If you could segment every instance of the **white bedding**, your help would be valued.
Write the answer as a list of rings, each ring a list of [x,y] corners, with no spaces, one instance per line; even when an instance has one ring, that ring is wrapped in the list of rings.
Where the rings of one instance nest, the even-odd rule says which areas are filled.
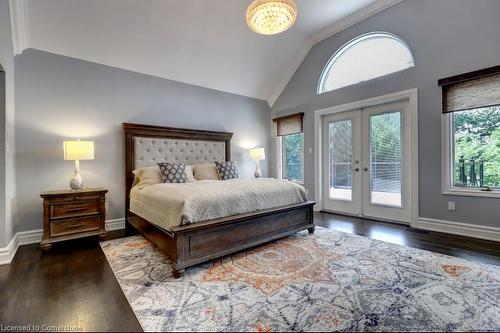
[[[222,181],[210,180],[179,184],[164,183],[148,185],[141,188],[133,187],[130,193],[130,211],[140,216],[148,221],[168,230],[173,227],[234,215],[300,203],[307,200],[304,187],[288,180],[265,178],[258,179],[238,179]]]

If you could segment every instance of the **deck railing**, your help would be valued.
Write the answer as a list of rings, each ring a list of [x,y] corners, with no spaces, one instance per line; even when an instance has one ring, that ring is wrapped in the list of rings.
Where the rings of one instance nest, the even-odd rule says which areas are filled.
[[[455,185],[457,186],[476,187],[484,187],[485,164],[483,160],[477,160],[473,158],[466,160],[464,156],[460,156],[457,166],[456,171],[458,174],[457,181]]]

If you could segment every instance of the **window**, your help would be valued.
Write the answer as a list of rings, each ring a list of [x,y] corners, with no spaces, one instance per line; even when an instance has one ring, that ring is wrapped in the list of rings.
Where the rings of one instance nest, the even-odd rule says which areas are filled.
[[[443,90],[444,136],[444,192],[450,194],[458,194],[488,196],[500,196],[500,92],[500,65],[499,67],[478,71],[440,80],[439,84],[443,86]]]
[[[290,179],[294,181],[302,182],[303,180],[303,127],[303,113],[299,113],[276,118],[272,120],[277,124],[278,149],[277,150],[278,154],[277,159],[282,162],[279,163],[278,176],[279,178]]]
[[[283,136],[281,139],[282,143],[282,178],[290,179],[296,181],[303,181],[303,134],[301,133]]]
[[[453,170],[452,176],[453,186],[463,188],[481,188],[500,189],[500,106],[495,106],[457,112],[451,114],[451,146]]]
[[[328,62],[321,75],[318,86],[317,93],[319,94],[337,89],[406,69],[414,66],[414,60],[411,52],[407,44],[401,39],[393,34],[382,32],[374,32],[357,37],[339,49]]]

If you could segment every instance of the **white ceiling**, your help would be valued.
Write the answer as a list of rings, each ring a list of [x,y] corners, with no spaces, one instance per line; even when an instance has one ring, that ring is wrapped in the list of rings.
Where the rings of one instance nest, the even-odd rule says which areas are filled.
[[[98,63],[178,81],[265,100],[272,105],[298,66],[314,43],[397,2],[393,0],[296,0],[299,12],[296,24],[287,32],[273,36],[264,36],[253,33],[246,26],[245,11],[251,0],[41,0],[27,0],[23,7],[15,9],[13,18],[22,17],[19,13],[26,7],[24,23],[14,22],[17,31],[26,26],[25,38],[23,46],[82,59]]]

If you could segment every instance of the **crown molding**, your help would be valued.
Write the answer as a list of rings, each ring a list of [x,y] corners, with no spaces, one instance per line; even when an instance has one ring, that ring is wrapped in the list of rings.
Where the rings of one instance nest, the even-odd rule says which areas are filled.
[[[313,35],[310,40],[313,45],[322,41],[352,26],[386,9],[391,7],[396,4],[401,2],[403,0],[378,0],[370,4],[357,11],[346,17],[338,21],[334,24],[319,32]]]
[[[292,77],[314,45],[348,28],[388,8],[404,0],[377,0],[371,4],[338,21],[332,25],[308,38],[301,52],[297,55],[296,60],[286,73],[283,80],[273,92],[268,100],[269,106],[272,108]]]
[[[28,11],[28,4],[27,0],[9,0],[10,15],[11,23],[11,27],[13,46],[14,55],[21,54],[24,50],[29,48],[30,42],[29,34]]]

